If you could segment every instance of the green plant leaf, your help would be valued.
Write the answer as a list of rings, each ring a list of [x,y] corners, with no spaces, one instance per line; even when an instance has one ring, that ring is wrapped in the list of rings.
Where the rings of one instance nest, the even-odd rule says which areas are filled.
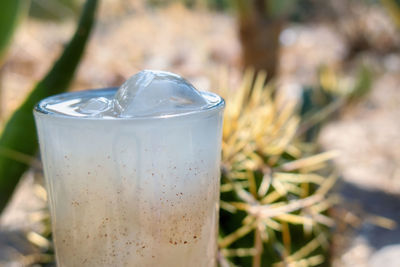
[[[0,65],[8,47],[20,19],[22,15],[27,8],[29,1],[25,0],[1,0],[0,3]]]
[[[51,95],[66,91],[72,79],[83,54],[85,46],[95,20],[95,11],[99,0],[87,0],[82,13],[79,24],[74,35],[58,60],[44,78],[35,87],[20,107],[16,110],[7,123],[0,138],[0,212],[4,208],[13,192],[15,187],[23,173],[29,168],[29,164],[17,161],[8,155],[8,151],[14,151],[26,155],[33,156],[37,152],[38,146],[33,115],[32,112],[34,105],[40,100]]]

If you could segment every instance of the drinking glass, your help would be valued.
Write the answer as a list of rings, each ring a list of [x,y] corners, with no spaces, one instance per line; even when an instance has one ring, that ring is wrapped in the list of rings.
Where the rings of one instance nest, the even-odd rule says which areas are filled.
[[[38,103],[34,111],[49,202],[57,266],[169,266],[174,267],[201,266],[208,267],[216,265],[219,197],[222,120],[224,100],[215,94],[203,92],[202,94],[217,101],[215,105],[186,113],[127,118],[91,117],[55,112],[54,107],[61,109],[66,105],[72,106],[86,99],[100,97],[112,97],[116,92],[116,88],[60,94],[47,98]]]

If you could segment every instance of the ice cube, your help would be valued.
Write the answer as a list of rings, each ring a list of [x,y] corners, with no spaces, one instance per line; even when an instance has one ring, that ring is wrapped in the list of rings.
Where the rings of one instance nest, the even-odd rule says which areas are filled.
[[[81,103],[79,104],[77,112],[87,115],[92,116],[99,116],[101,115],[112,108],[112,101],[104,97],[96,97],[98,98],[93,98],[88,100],[87,102]]]
[[[131,117],[144,116],[163,115],[176,114],[198,110],[208,105],[208,101],[188,82],[178,75],[169,72],[148,70],[144,70],[134,75],[125,82],[119,89],[114,97],[114,104],[113,111],[116,117]]]

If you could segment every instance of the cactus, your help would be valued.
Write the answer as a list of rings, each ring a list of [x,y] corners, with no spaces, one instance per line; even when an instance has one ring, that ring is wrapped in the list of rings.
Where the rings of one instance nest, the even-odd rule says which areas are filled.
[[[296,135],[301,121],[294,102],[284,101],[273,90],[273,86],[265,85],[266,73],[261,71],[255,78],[251,70],[245,74],[243,85],[235,92],[225,92],[227,106],[224,119],[223,138],[220,228],[220,261],[222,266],[229,266],[233,264],[240,266],[317,266],[325,261],[329,244],[329,228],[335,224],[327,213],[328,209],[337,202],[338,198],[328,193],[335,183],[337,176],[329,170],[328,160],[337,155],[334,151],[316,154],[316,146],[303,141]]]

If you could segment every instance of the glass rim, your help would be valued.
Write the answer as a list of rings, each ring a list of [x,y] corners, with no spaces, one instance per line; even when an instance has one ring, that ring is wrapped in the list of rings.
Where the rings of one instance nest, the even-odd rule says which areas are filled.
[[[62,99],[66,100],[75,98],[79,98],[79,96],[84,96],[89,93],[94,94],[94,97],[99,96],[97,97],[105,96],[100,93],[111,92],[116,92],[119,87],[109,87],[107,88],[100,88],[71,92],[67,92],[54,95],[45,98],[41,100],[34,106],[33,110],[34,114],[45,116],[49,116],[62,119],[82,120],[105,121],[103,120],[112,121],[122,121],[120,120],[129,121],[146,120],[175,118],[182,117],[186,117],[219,111],[225,109],[225,101],[222,97],[215,93],[206,91],[198,91],[202,94],[211,96],[216,98],[218,100],[207,107],[180,113],[159,115],[148,115],[133,117],[103,117],[81,116],[76,116],[60,113],[47,109],[45,106],[53,101],[62,100]]]

